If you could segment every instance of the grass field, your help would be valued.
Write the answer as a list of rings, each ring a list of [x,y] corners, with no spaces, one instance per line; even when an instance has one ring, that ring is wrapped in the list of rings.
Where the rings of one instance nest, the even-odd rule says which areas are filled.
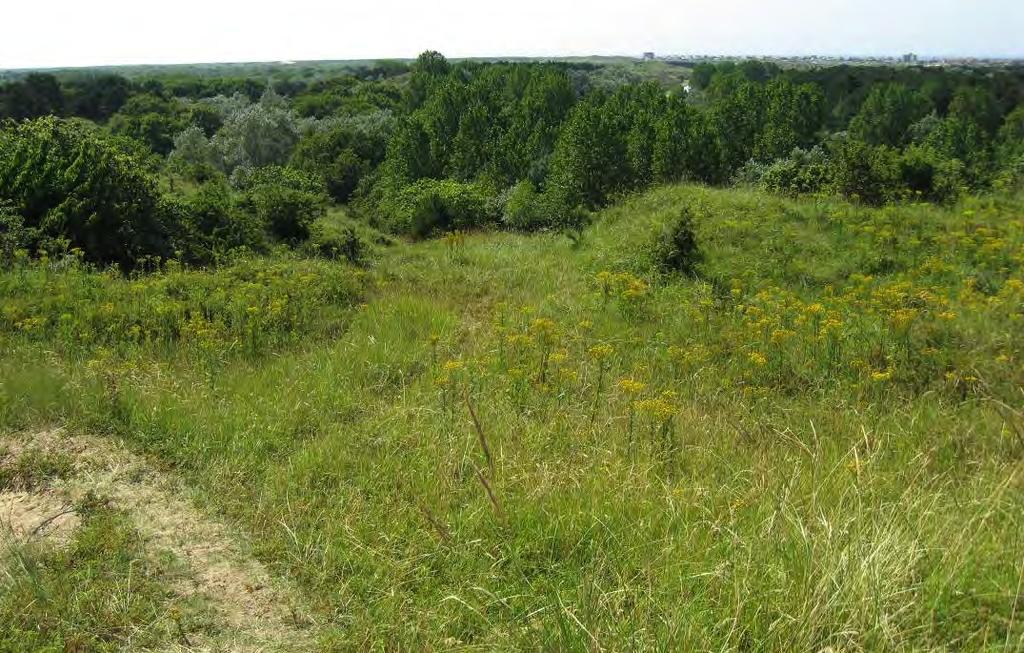
[[[27,264],[0,275],[0,424],[12,439],[55,426],[123,443],[160,473],[182,478],[201,511],[229,525],[255,559],[301,594],[316,650],[451,650],[1022,651],[1024,643],[1024,197],[973,198],[949,209],[920,204],[869,209],[831,200],[786,200],[748,191],[672,185],[631,197],[604,211],[577,240],[558,234],[475,233],[382,247],[370,267],[288,258],[242,260],[212,271],[173,270],[131,278],[84,270],[72,260]],[[156,623],[141,646],[184,646],[216,618],[175,596],[171,563],[149,565],[134,609],[112,616],[87,598],[124,573],[124,556],[145,544],[115,503],[85,511],[75,539],[82,555],[14,540],[0,582],[0,622],[20,625],[0,638],[7,650],[90,637],[98,620],[122,620],[88,642],[100,650],[126,647],[126,623]],[[685,206],[693,217],[701,257],[692,277],[661,271],[656,253]],[[59,474],[60,460],[8,458],[0,482],[8,491]],[[35,577],[13,561],[42,555]],[[54,591],[52,568],[76,580]]]

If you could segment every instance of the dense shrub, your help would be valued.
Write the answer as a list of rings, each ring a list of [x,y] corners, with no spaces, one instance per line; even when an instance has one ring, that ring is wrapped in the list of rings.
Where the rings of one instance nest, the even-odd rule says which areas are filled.
[[[960,160],[947,158],[927,146],[912,145],[903,152],[899,160],[901,180],[905,188],[907,197],[911,199],[922,199],[934,202],[948,202],[956,199],[965,187],[964,166]]]
[[[702,257],[698,245],[695,231],[693,215],[689,208],[683,207],[678,216],[664,225],[656,232],[651,248],[651,253],[654,262],[661,272],[670,272],[693,275]]]
[[[904,199],[946,202],[956,199],[965,187],[964,168],[962,161],[945,157],[934,149],[923,145],[911,145],[901,152],[884,146],[874,147],[859,141],[852,141],[835,146],[831,157],[822,146],[807,150],[796,149],[787,157],[768,164],[761,164],[751,161],[737,175],[737,182],[755,184],[768,191],[788,195],[812,194],[835,190],[851,198],[874,204]]]
[[[257,216],[240,208],[227,183],[222,179],[207,182],[201,185],[195,193],[177,205],[176,256],[184,262],[201,265],[213,263],[227,258],[234,252],[241,249],[260,251],[266,248],[266,233],[264,225]]]
[[[24,219],[16,213],[10,203],[5,201],[0,201],[0,268],[8,268],[15,260],[17,251],[27,245],[31,238],[24,226]]]
[[[174,138],[187,124],[187,118],[183,108],[177,100],[168,100],[149,93],[135,95],[127,101],[118,113],[111,117],[109,127],[113,133],[128,136],[146,144],[154,152],[160,155],[167,155],[175,145]]]
[[[873,146],[863,141],[845,137],[831,143],[832,179],[835,190],[846,197],[874,205],[878,205],[901,198],[902,182],[899,151],[887,145]]]
[[[437,233],[459,229],[469,229],[483,226],[494,221],[492,196],[482,185],[451,180],[422,179],[395,192],[382,203],[380,219],[384,228],[395,233],[407,233],[417,237],[426,237]]]
[[[849,129],[854,138],[872,145],[900,146],[905,143],[911,126],[924,117],[933,109],[932,104],[924,94],[898,83],[876,85],[868,95],[856,116],[850,122]]]
[[[987,183],[992,173],[992,154],[990,148],[990,137],[979,123],[967,117],[948,116],[938,122],[923,140],[921,144],[930,149],[942,158],[959,160],[963,165],[963,176],[966,183],[973,188],[979,189]]]
[[[809,150],[796,149],[786,158],[779,159],[765,166],[759,168],[760,174],[758,181],[761,187],[769,191],[789,195],[820,192],[828,188],[831,182],[831,165],[828,155],[822,147],[815,147]]]
[[[221,155],[212,144],[202,128],[194,125],[187,128],[175,136],[173,148],[168,157],[168,168],[172,171],[190,179],[202,182],[221,174],[225,166]]]
[[[708,183],[715,183],[722,180],[722,171],[720,146],[706,114],[686,102],[683,97],[670,100],[664,114],[658,118],[655,124],[655,134],[652,156],[652,173],[656,181],[671,182],[686,179]]]
[[[623,128],[628,128],[628,123],[617,124],[614,108],[599,98],[584,101],[577,105],[563,125],[552,156],[548,185],[559,189],[570,204],[594,208],[604,205],[612,194],[625,188],[630,175],[627,154],[627,144]]]
[[[357,265],[364,265],[370,257],[371,247],[364,237],[359,234],[355,227],[350,225],[334,226],[318,222],[312,226],[310,237],[306,245],[306,251],[312,255],[328,259],[343,259]]]
[[[420,235],[495,222],[520,230],[579,227],[589,212],[654,183],[687,180],[717,185],[734,179],[787,195],[832,192],[872,204],[911,199],[945,202],[968,190],[1015,184],[1024,150],[1024,114],[1019,107],[1024,77],[1016,70],[944,70],[874,67],[785,70],[755,61],[702,65],[693,73],[698,92],[668,87],[637,71],[593,64],[448,62],[440,53],[426,52],[401,80],[388,78],[401,67],[382,66],[379,79],[354,70],[334,77],[283,74],[272,78],[175,76],[132,80],[114,76],[81,78],[31,74],[0,87],[0,113],[22,118],[42,112],[109,120],[104,129],[77,123],[75,129],[119,161],[130,161],[136,182],[110,181],[122,173],[65,152],[63,161],[33,163],[46,171],[25,173],[40,192],[3,188],[21,222],[19,240],[37,248],[83,247],[89,259],[132,266],[139,256],[162,256],[172,249],[197,252],[198,260],[248,239],[231,238],[221,244],[197,223],[239,222],[227,214],[241,209],[265,225],[270,239],[295,244],[305,239],[325,200],[352,203],[360,216],[391,231]],[[298,181],[291,172],[239,191],[229,212],[204,206],[194,219],[182,214],[194,200],[164,201],[147,180],[165,174],[172,193],[186,192],[233,172],[289,165],[309,178]],[[75,175],[94,176],[96,186],[38,210],[40,198],[68,192],[55,187],[74,182],[65,172],[75,160]],[[120,189],[111,196],[95,189],[108,186]],[[12,144],[16,127],[3,129]],[[17,149],[0,144],[0,153]]]
[[[1007,115],[997,137],[997,160],[1000,165],[1005,166],[1012,164],[1024,157],[1024,104]]]
[[[540,204],[540,196],[530,180],[523,180],[508,191],[504,199],[504,205],[501,219],[504,225],[512,229],[528,231],[540,227],[544,221]]]
[[[581,207],[571,203],[557,187],[549,189],[544,192],[538,192],[530,180],[524,180],[508,190],[500,201],[502,206],[501,219],[504,226],[511,229],[525,231],[534,231],[546,229],[574,230],[584,226],[587,221],[587,212]]]
[[[11,203],[12,210],[23,218],[24,226],[32,235],[32,241],[25,244],[34,249],[46,245],[48,240],[65,239],[70,246],[81,249],[88,260],[100,263],[115,263],[125,268],[132,268],[147,257],[170,255],[171,247],[166,223],[167,211],[154,179],[147,174],[139,161],[86,123],[47,117],[8,127],[0,142],[0,199]]]
[[[361,179],[371,168],[371,161],[360,155],[357,134],[344,127],[337,127],[327,130],[312,130],[301,137],[290,159],[290,165],[323,178],[328,192],[333,199],[339,202],[348,201]]]
[[[314,176],[290,167],[269,166],[260,168],[238,168],[232,176],[232,185],[243,193],[242,206],[253,215],[267,230],[272,237],[290,244],[295,244],[308,239],[311,225],[324,214],[328,198],[322,181]]]

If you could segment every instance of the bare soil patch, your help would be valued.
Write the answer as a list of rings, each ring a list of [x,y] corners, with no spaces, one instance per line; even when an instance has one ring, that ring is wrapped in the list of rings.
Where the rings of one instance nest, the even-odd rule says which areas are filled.
[[[307,616],[298,593],[281,579],[273,578],[259,561],[248,555],[242,542],[226,525],[197,509],[189,498],[189,492],[179,479],[157,472],[140,457],[107,439],[66,434],[58,429],[25,435],[0,436],[0,464],[8,464],[23,452],[33,448],[73,455],[73,473],[37,489],[0,492],[0,530],[17,541],[40,537],[60,546],[67,541],[79,523],[79,516],[68,510],[89,493],[108,499],[113,506],[128,513],[146,541],[147,552],[170,552],[188,568],[187,581],[174,588],[185,596],[199,595],[213,606],[221,622],[216,642],[196,642],[192,650],[269,651],[307,650],[312,642],[313,621]]]

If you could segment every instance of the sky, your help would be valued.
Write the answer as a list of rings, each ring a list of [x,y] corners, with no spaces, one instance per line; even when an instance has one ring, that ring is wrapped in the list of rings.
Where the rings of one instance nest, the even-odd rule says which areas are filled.
[[[1024,57],[1024,0],[501,0],[377,0],[357,2],[318,0],[34,0],[0,0],[0,68],[56,67],[154,63],[404,58],[432,48],[450,57],[503,56],[636,55],[647,50],[662,54],[786,55],[890,55]]]

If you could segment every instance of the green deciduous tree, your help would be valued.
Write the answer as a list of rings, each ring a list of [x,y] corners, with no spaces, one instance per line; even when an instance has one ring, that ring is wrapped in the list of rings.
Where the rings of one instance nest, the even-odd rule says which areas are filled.
[[[655,126],[655,139],[652,166],[654,177],[657,181],[666,182],[689,179],[711,183],[721,180],[720,152],[717,139],[711,128],[707,114],[690,105],[682,98],[673,98],[668,103],[664,112],[659,118]]]
[[[854,137],[873,145],[902,146],[907,140],[909,127],[930,113],[933,107],[926,96],[899,83],[886,83],[877,85],[873,88],[850,123],[849,130]]]
[[[65,110],[65,96],[59,83],[53,75],[42,73],[31,73],[23,80],[0,86],[0,118],[26,119],[49,115],[62,115]]]
[[[147,93],[133,96],[126,102],[119,112],[111,117],[109,127],[113,133],[133,138],[145,144],[154,152],[161,155],[166,155],[173,149],[175,135],[181,132],[188,123],[184,108],[175,98],[170,100]]]
[[[784,78],[778,78],[773,80],[764,87],[765,101],[764,125],[755,140],[753,156],[760,161],[768,161],[785,156],[795,148],[805,148],[813,145],[824,122],[825,98],[818,86],[811,84],[796,84]]]
[[[223,126],[215,135],[212,142],[221,157],[228,172],[240,166],[261,167],[271,165],[282,165],[287,162],[293,148],[299,139],[299,129],[297,119],[284,100],[269,88],[259,102],[246,106],[227,115]]]

